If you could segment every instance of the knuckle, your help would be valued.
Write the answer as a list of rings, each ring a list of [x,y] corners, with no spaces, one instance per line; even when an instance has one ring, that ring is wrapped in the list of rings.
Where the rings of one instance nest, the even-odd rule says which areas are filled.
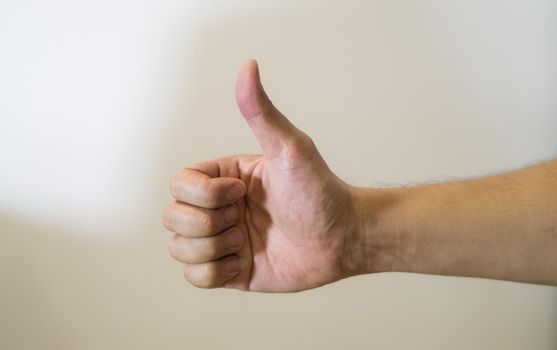
[[[184,276],[188,282],[196,287],[201,288],[214,288],[217,284],[217,280],[212,268],[210,266],[214,264],[205,264],[202,266],[196,266],[195,269],[199,271],[191,271],[190,267],[185,264],[184,271]]]
[[[219,207],[220,201],[218,193],[212,188],[209,188],[205,193],[205,201],[207,205],[207,207],[211,208],[215,208]],[[209,187],[208,185],[205,186]]]
[[[204,181],[199,186],[202,196],[202,200],[207,208],[211,208],[213,209],[222,206],[222,197],[220,192],[218,186],[210,181]]]
[[[166,207],[163,212],[163,224],[168,230],[172,230],[173,226],[173,220],[174,212],[173,214],[174,205],[172,204]]]
[[[171,195],[175,198],[177,198],[178,194],[179,181],[177,177],[175,177],[171,180],[170,185],[170,189]]]
[[[198,286],[197,280],[199,280],[191,273],[193,272],[191,267],[186,264],[185,264],[183,268],[183,275],[186,280],[187,281],[191,284],[195,286]]]
[[[192,248],[190,243],[188,239],[177,234],[169,240],[168,248],[169,252],[172,257],[179,261],[187,263],[193,263],[196,261],[192,261]]]
[[[312,151],[315,147],[315,145],[312,139],[306,134],[302,132],[299,136],[294,139],[296,139],[295,144],[295,148],[299,149],[299,150],[307,152],[308,151]]]
[[[205,239],[203,245],[204,256],[208,259],[209,259],[213,258],[217,256],[219,251],[217,241],[214,237],[210,237],[210,238]]]
[[[184,246],[179,242],[180,238],[176,236],[172,237],[169,242],[168,245],[168,250],[170,255],[175,259],[179,261],[185,261],[187,256],[187,252]]]
[[[199,191],[204,195],[207,196],[210,194],[211,190],[209,183],[209,181],[201,181],[200,183],[199,181],[198,187]]]
[[[216,285],[218,278],[218,271],[215,263],[208,263],[204,265],[204,281],[205,283],[208,287]]]
[[[285,145],[288,156],[292,158],[296,158],[312,156],[316,148],[314,143],[312,139],[308,135],[304,133],[299,133],[301,134],[296,135],[288,140]]]
[[[173,257],[175,257],[176,245],[176,237],[172,237],[169,241],[167,247],[169,254]]]
[[[203,232],[207,233],[211,233],[215,226],[214,220],[212,216],[209,213],[205,212],[200,212],[199,215],[198,222]]]

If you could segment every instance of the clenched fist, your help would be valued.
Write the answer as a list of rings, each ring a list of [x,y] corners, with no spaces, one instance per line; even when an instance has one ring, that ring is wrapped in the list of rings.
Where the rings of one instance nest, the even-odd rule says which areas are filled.
[[[363,253],[361,242],[362,233],[357,218],[355,203],[356,191],[336,177],[329,169],[310,138],[296,127],[273,106],[262,87],[256,61],[248,61],[242,67],[237,80],[236,97],[239,108],[261,146],[264,155],[231,156],[187,166],[173,179],[171,187],[175,202],[165,210],[164,223],[167,228],[176,233],[169,243],[170,254],[185,265],[184,272],[186,279],[196,286],[205,288],[224,287],[263,292],[292,292],[313,288],[360,272],[359,259]]]

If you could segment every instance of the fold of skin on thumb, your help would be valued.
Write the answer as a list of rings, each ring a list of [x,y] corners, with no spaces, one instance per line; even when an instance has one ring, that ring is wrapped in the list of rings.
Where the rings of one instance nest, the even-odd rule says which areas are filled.
[[[260,79],[258,65],[255,60],[249,60],[241,67],[236,84],[236,99],[239,109],[256,137],[265,156],[276,157],[280,152],[285,142],[298,134],[299,130],[281,113],[275,108],[264,90]]]

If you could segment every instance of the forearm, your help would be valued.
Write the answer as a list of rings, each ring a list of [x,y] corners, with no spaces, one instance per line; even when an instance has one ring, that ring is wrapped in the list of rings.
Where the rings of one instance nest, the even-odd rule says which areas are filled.
[[[361,240],[364,251],[361,255],[366,258],[361,272],[393,271],[462,276],[480,277],[557,285],[557,161],[551,161],[537,166],[486,178],[407,188],[389,189],[357,189],[358,209],[363,220]]]

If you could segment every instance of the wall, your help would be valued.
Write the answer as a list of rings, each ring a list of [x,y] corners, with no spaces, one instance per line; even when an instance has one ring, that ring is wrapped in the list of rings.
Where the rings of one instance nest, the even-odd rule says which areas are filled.
[[[161,227],[161,212],[169,200],[168,181],[186,163],[237,153],[259,153],[257,144],[236,109],[233,90],[238,67],[248,58],[258,58],[264,83],[277,106],[313,138],[333,170],[352,184],[384,186],[419,183],[474,176],[508,170],[557,156],[557,21],[557,7],[554,1],[264,1],[42,1],[20,0],[0,4],[0,349],[356,349],[369,348],[392,349],[557,349],[557,288],[497,281],[393,273],[357,277],[311,291],[288,295],[247,294],[229,290],[199,290],[185,283],[180,266],[167,255],[166,244],[170,234]]]

